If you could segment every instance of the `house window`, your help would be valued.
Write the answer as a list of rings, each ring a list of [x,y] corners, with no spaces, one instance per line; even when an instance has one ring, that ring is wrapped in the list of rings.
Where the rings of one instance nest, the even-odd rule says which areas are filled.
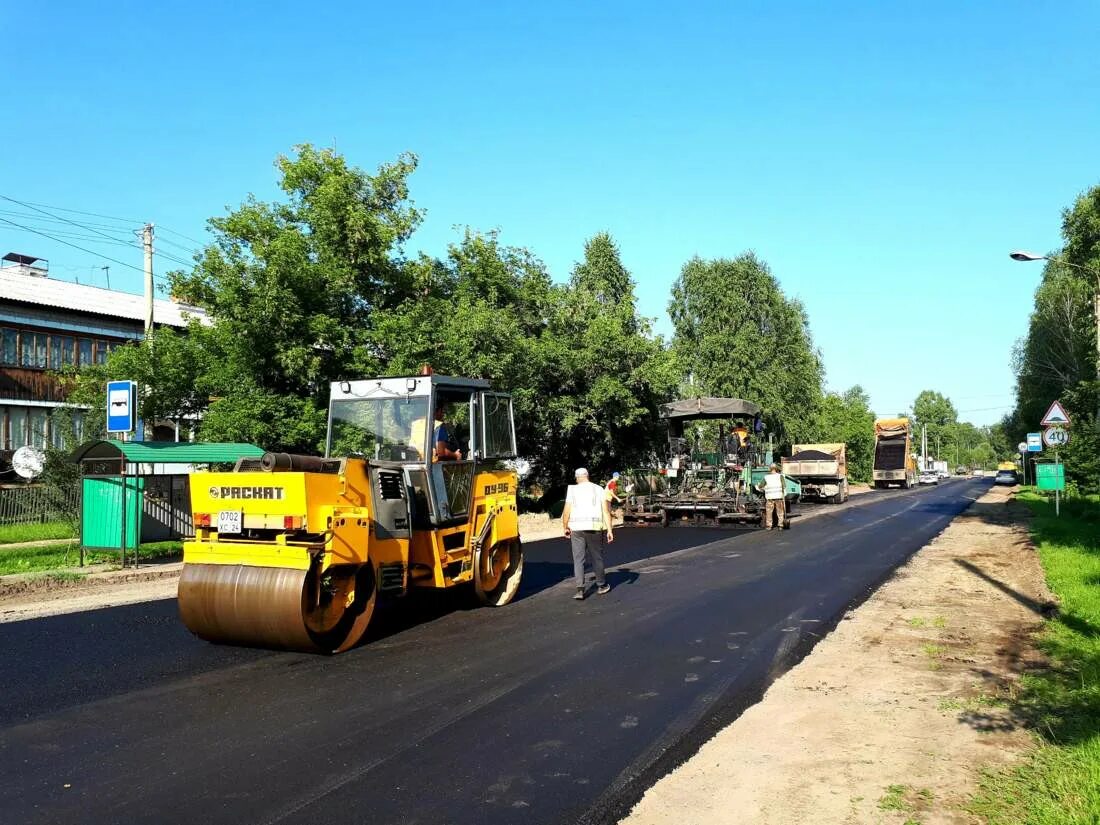
[[[61,343],[61,354],[62,358],[61,365],[71,365],[75,364],[75,338],[68,336],[59,336]]]
[[[48,336],[44,333],[35,333],[24,331],[22,335],[22,353],[21,366],[29,368],[36,368],[45,369],[47,365],[47,350]]]
[[[107,359],[108,345],[106,341],[98,340],[96,344],[95,364],[105,364]]]
[[[47,424],[47,410],[40,408],[32,408],[29,412],[31,432],[30,435],[30,443],[35,447],[40,449],[44,447],[46,442]]]
[[[7,365],[18,365],[18,333],[16,329],[4,328],[0,332],[0,363]]]
[[[10,407],[10,449],[15,450],[28,444],[27,435],[27,413],[28,409],[24,407]]]
[[[90,365],[92,362],[92,340],[85,338],[81,338],[78,342],[78,366]]]

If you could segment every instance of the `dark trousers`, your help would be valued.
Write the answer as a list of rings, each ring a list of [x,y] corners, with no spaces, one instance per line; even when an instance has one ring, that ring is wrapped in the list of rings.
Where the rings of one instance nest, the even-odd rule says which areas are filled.
[[[603,550],[604,530],[571,530],[571,544],[574,566],[575,584],[577,588],[584,588],[585,574],[584,568],[586,556],[590,559],[597,584],[601,585],[605,583],[605,569],[603,557]]]

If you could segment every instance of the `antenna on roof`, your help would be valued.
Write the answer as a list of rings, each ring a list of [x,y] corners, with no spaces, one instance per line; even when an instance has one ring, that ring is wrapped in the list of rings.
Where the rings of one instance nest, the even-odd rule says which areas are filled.
[[[102,271],[105,273],[107,289],[109,290],[111,289],[109,277],[109,272],[110,266],[106,265],[101,267]]]

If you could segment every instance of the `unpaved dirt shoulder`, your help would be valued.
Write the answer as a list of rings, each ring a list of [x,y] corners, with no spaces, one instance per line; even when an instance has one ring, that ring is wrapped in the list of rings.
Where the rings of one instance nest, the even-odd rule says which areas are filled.
[[[756,823],[978,823],[964,808],[976,788],[980,769],[1011,763],[1032,745],[1029,734],[1005,706],[1023,671],[1043,664],[1030,642],[1052,600],[1027,530],[1028,510],[1003,489],[993,489],[983,496],[852,613],[797,666],[773,684],[762,700],[709,742],[692,758],[649,790],[624,822],[630,825],[706,825]]]
[[[136,569],[118,569],[84,568],[77,577],[56,578],[50,575],[30,574],[2,577],[0,584],[0,623],[24,620],[168,598],[175,598],[182,564],[178,562],[148,563]]]

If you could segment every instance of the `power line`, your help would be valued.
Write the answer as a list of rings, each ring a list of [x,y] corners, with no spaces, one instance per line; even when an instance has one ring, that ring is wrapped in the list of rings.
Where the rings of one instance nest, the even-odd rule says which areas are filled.
[[[105,244],[110,243],[132,247],[132,244],[121,239],[111,240],[104,239],[94,235],[89,235],[76,232],[59,230],[52,227],[31,226],[30,229],[47,230],[60,237],[89,241],[95,243]]]
[[[193,254],[197,251],[194,248],[186,246],[160,236],[157,241],[161,244],[167,244],[191,254]],[[163,227],[159,227],[157,228],[163,229]]]
[[[44,207],[70,213],[85,215],[132,224],[144,224],[142,220],[117,217],[98,213],[79,210],[54,206],[47,204],[28,202],[32,206]]]
[[[51,213],[37,207],[8,196],[0,194],[0,199],[6,200],[41,213],[55,219],[60,220],[96,234],[100,235],[114,241],[120,240],[96,229],[93,229],[80,223]]]
[[[172,234],[176,235],[201,246],[205,246],[204,242],[196,239],[177,231],[162,225],[159,228]]]
[[[25,226],[0,216],[0,221],[4,222],[21,229],[50,239],[102,259],[128,267],[144,274],[144,269],[133,265],[124,261],[110,257],[54,236],[45,232]]]
[[[0,221],[68,245],[107,260],[115,260],[99,253],[69,242],[62,239],[67,238],[94,243],[112,243],[133,248],[140,249],[140,245],[127,242],[117,238],[91,236],[73,232],[68,232],[50,227],[37,227],[29,226],[12,221],[0,215]],[[194,261],[189,261],[161,250],[157,255],[184,267],[194,267]],[[125,265],[143,272],[144,270],[122,262]]]
[[[69,223],[65,219],[48,217],[24,211],[8,210],[0,209],[0,214],[3,214],[20,218],[32,219],[37,221],[51,223]],[[113,225],[97,223],[87,223],[82,225],[90,228],[92,227],[114,231],[120,231],[121,227]]]

